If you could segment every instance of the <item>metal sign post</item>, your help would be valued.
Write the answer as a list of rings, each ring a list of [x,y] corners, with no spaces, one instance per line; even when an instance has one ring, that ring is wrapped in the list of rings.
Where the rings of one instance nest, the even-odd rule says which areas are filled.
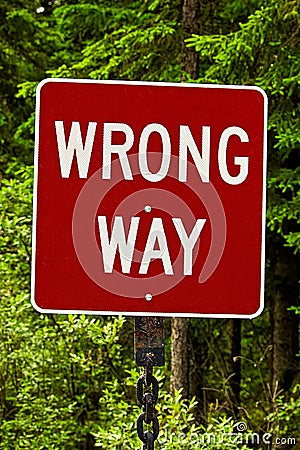
[[[143,374],[139,377],[136,389],[138,402],[143,406],[143,411],[139,416],[137,420],[137,431],[139,438],[143,443],[143,450],[154,450],[154,443],[158,436],[159,430],[159,426],[155,404],[158,398],[158,381],[153,375],[153,366],[161,366],[165,364],[164,353],[164,337],[163,318],[157,317],[135,317],[134,344],[135,360],[137,365],[144,368]],[[153,426],[151,430],[144,431],[144,423]],[[144,388],[148,390],[145,393]]]

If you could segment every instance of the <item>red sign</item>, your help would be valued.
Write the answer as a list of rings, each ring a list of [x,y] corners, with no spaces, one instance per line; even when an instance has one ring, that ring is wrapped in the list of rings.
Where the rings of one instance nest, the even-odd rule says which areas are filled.
[[[266,95],[257,87],[52,79],[41,82],[37,91],[34,217],[33,240],[32,303],[41,312],[124,314],[137,315],[232,317],[255,317],[263,308],[266,136]]]

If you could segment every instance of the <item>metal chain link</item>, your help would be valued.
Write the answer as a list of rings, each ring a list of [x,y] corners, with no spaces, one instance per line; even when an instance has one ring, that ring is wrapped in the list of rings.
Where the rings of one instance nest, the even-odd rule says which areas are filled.
[[[136,388],[137,400],[143,407],[143,412],[138,416],[137,423],[137,431],[139,439],[143,442],[143,450],[154,450],[154,443],[158,436],[159,430],[159,425],[157,417],[157,412],[155,408],[155,404],[158,398],[158,380],[153,375],[153,354],[150,353],[146,355],[146,359],[144,367],[144,373],[139,377]],[[144,431],[144,422],[148,425],[152,424],[152,431]],[[150,392],[144,392],[144,387],[149,388],[152,387]]]

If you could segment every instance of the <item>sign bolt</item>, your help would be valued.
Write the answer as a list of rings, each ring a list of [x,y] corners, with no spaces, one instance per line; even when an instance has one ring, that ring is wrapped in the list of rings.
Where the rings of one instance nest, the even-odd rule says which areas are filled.
[[[148,301],[151,301],[153,297],[152,294],[148,293],[145,295],[145,299]]]
[[[146,205],[144,208],[144,210],[146,213],[150,213],[152,209],[150,205]]]

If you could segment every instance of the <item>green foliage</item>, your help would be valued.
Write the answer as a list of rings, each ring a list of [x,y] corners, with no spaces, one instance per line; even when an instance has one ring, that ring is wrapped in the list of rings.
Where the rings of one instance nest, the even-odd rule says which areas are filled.
[[[196,404],[194,399],[189,401],[183,400],[180,392],[176,391],[174,397],[162,389],[160,393],[159,403],[157,407],[160,424],[160,431],[155,447],[162,450],[185,449],[199,449],[216,450],[226,448],[247,450],[249,446],[240,444],[242,439],[235,442],[232,437],[234,421],[223,416],[216,418],[212,417],[208,427],[197,425],[194,413]],[[100,414],[101,418],[95,433],[96,441],[96,448],[115,450],[138,448],[141,444],[136,434],[136,419],[140,412],[136,404],[129,404],[120,393],[116,382],[109,382],[107,386],[106,395],[100,399],[100,403],[103,407]],[[136,370],[131,370],[129,381],[133,389],[133,380],[137,379],[139,375]],[[155,376],[162,379],[162,370],[156,370]],[[106,408],[112,412],[112,417],[108,418]]]
[[[295,254],[300,252],[300,234],[299,230],[300,216],[300,193],[299,189],[300,181],[300,170],[299,167],[295,170],[289,169],[281,169],[268,178],[268,186],[270,194],[269,201],[269,205],[267,217],[268,221],[268,225],[271,231],[275,231],[284,239],[284,245],[293,248]]]
[[[98,401],[107,380],[112,376],[121,380],[124,375],[123,364],[127,363],[118,339],[124,322],[124,318],[96,318],[81,316],[48,316],[35,313],[29,301],[31,218],[32,167],[16,170],[17,161],[9,166],[9,173],[14,176],[3,180],[0,192],[1,218],[0,247],[0,267],[2,275],[0,285],[1,302],[0,315],[0,421],[0,449],[37,448],[53,449],[62,448],[81,448],[90,436],[91,427],[89,421],[96,422],[98,415]]]
[[[292,436],[296,438],[298,443],[300,437],[299,428],[298,426],[300,418],[300,385],[297,383],[293,389],[292,394],[288,401],[286,399],[281,393],[276,400],[274,406],[274,410],[270,414],[268,418],[270,422],[271,428],[274,435]]]
[[[0,267],[2,276],[1,287],[1,298],[11,298],[29,288],[30,274],[31,216],[32,192],[32,168],[18,169],[18,164],[15,160],[9,167],[9,171],[15,176],[10,179],[3,179],[0,194],[1,225],[0,226]]]
[[[55,13],[59,29],[67,36],[67,51],[70,44],[82,52],[76,55],[75,61],[72,65],[65,63],[55,70],[50,72],[51,76],[62,77],[105,79],[112,79],[169,80],[179,80],[180,75],[177,61],[180,43],[180,31],[178,23],[179,13],[179,2],[171,3],[167,0],[160,1],[130,2],[124,1],[113,4],[102,1],[96,5],[85,2],[77,5],[63,6],[56,9]],[[80,28],[77,24],[82,21],[89,26]],[[96,12],[91,14],[91,10]]]
[[[120,345],[116,342],[124,319],[118,318],[110,320],[105,325],[105,320],[71,316],[53,320],[46,316],[32,315],[27,296],[17,304],[18,310],[15,314],[15,328],[13,321],[6,317],[6,324],[1,321],[1,329],[6,329],[7,339],[2,345],[1,352],[5,359],[5,365],[2,369],[2,376],[6,382],[2,384],[5,401],[3,408],[0,448],[6,449],[31,448],[81,448],[89,438],[94,424],[97,420],[98,401],[100,395],[106,395],[104,389],[105,381],[120,370],[119,376],[123,377]]]
[[[15,157],[23,163],[32,163],[32,130],[25,129],[22,125],[34,110],[34,103],[17,97],[18,85],[24,82],[38,81],[44,77],[46,68],[51,68],[54,53],[56,48],[57,34],[51,30],[51,23],[36,14],[36,8],[40,2],[36,1],[14,1],[2,2],[0,9],[0,75],[1,79],[0,94],[1,98],[0,109],[0,143],[1,147],[0,156],[1,172],[4,173],[10,158]]]

